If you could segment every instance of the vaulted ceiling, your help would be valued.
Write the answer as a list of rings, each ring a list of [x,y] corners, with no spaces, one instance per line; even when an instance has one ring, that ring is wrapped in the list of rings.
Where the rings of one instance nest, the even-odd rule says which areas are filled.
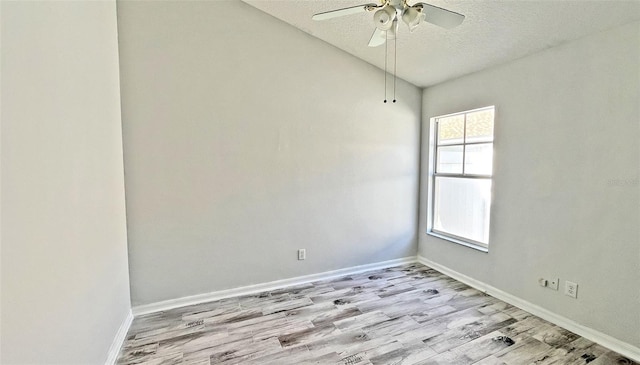
[[[481,1],[477,0],[419,0],[415,1],[407,0],[410,5],[422,1],[466,15],[462,25],[449,30],[424,22],[412,33],[401,22],[397,42],[397,73],[399,77],[421,87],[427,87],[441,82],[525,56],[556,45],[640,19],[640,1],[604,0],[596,1],[538,0],[534,1],[512,0]],[[384,68],[385,58],[385,45],[373,48],[367,46],[374,29],[373,14],[367,12],[316,22],[310,18],[315,13],[378,1],[356,0],[242,0],[259,9],[380,68]],[[392,52],[393,42],[389,42],[389,52]],[[388,65],[393,66],[393,52]]]

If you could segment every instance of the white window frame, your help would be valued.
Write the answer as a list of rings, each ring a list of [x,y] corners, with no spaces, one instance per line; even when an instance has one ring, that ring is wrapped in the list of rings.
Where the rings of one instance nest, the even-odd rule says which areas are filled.
[[[463,151],[463,171],[461,174],[451,173],[436,173],[437,155],[437,144],[438,128],[437,123],[439,119],[460,115],[465,115],[464,133],[466,134],[466,115],[472,113],[486,110],[493,109],[494,113],[494,129],[495,127],[495,121],[496,109],[494,105],[480,108],[438,116],[430,118],[429,133],[429,154],[430,158],[428,166],[427,207],[427,234],[468,247],[484,252],[488,252],[489,243],[480,242],[467,238],[457,236],[447,232],[444,232],[433,229],[433,223],[435,212],[435,181],[437,176],[442,177],[447,177],[471,179],[486,179],[491,180],[492,184],[491,193],[491,200],[489,210],[490,213],[489,222],[491,222],[493,195],[493,170],[491,175],[464,174],[464,160],[465,154]],[[488,142],[475,142],[467,143],[464,138],[462,143],[453,145],[464,145],[485,144]],[[493,138],[491,142],[493,146],[495,142],[495,128]]]

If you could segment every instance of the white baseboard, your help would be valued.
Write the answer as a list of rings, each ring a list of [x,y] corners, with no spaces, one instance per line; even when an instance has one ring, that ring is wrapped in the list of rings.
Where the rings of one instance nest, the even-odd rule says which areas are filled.
[[[640,362],[640,348],[634,346],[591,328],[587,327],[567,318],[501,290],[444,266],[418,255],[417,261],[448,276],[496,298],[515,306],[554,324],[564,328],[614,351],[635,361]]]
[[[126,336],[132,323],[134,317],[132,312],[133,311],[129,310],[127,316],[123,321],[120,326],[114,338],[108,353],[108,356],[105,365],[115,365],[118,356],[126,338]]]
[[[135,316],[158,312],[180,307],[208,302],[227,298],[254,294],[307,283],[315,281],[330,279],[337,277],[405,264],[414,263],[417,261],[415,256],[408,257],[341,269],[286,279],[218,291],[174,299],[143,305],[133,307],[132,310]]]

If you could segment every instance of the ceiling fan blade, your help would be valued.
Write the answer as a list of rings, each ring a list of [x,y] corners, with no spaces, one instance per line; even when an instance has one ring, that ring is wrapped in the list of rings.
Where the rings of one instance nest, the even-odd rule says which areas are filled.
[[[317,21],[335,18],[348,15],[355,14],[362,12],[370,11],[378,7],[376,4],[364,4],[360,5],[351,7],[324,12],[313,15],[312,19]]]
[[[368,44],[369,47],[376,47],[381,45],[385,43],[386,41],[386,31],[381,30],[377,28],[376,28]]]
[[[422,6],[422,13],[424,16],[426,21],[444,28],[449,29],[453,28],[461,24],[465,18],[465,16],[461,14],[438,7],[428,4],[424,3],[420,3],[415,5]]]

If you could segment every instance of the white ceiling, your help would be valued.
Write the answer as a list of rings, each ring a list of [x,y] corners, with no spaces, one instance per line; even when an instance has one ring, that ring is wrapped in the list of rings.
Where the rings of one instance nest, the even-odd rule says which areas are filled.
[[[462,25],[450,30],[443,29],[428,23],[422,23],[412,34],[401,22],[397,43],[397,73],[399,77],[421,87],[426,87],[476,71],[522,57],[555,45],[640,19],[640,1],[605,0],[595,1],[538,0],[534,1],[510,0],[481,1],[477,0],[408,0],[409,4],[422,1],[463,14],[467,17]],[[374,3],[379,0],[242,0],[257,8],[380,68],[384,67],[384,46],[369,48],[367,44],[374,29],[372,13],[363,13],[322,21],[314,21],[310,18],[315,13],[367,3]]]

